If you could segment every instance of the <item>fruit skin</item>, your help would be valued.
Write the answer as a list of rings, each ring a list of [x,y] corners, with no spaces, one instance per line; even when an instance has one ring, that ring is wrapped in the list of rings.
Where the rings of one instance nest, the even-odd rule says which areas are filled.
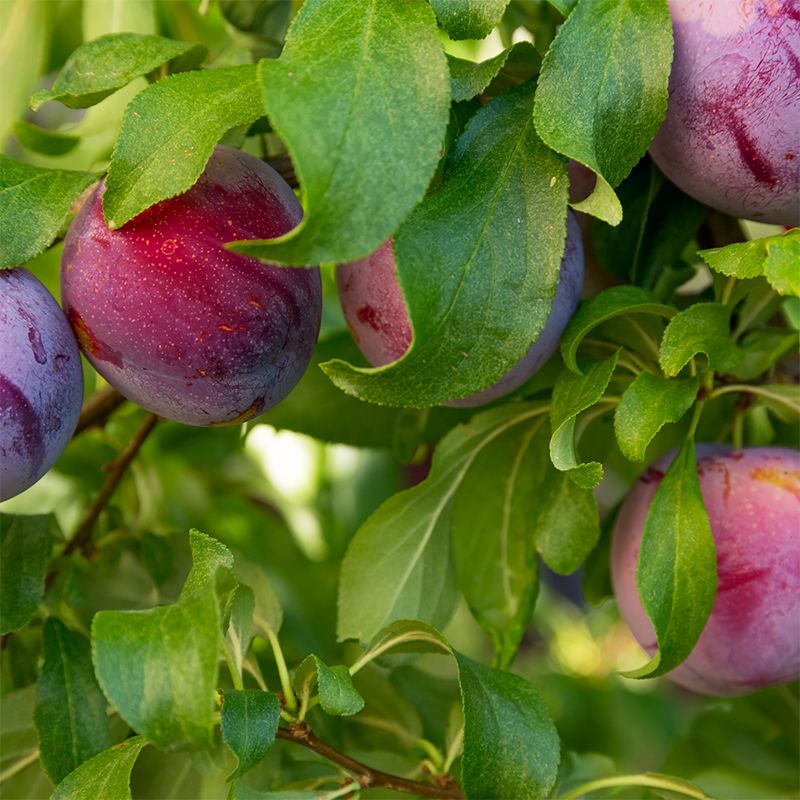
[[[690,690],[712,695],[736,695],[794,679],[800,672],[800,452],[776,447],[719,452],[719,448],[698,446],[699,481],[717,551],[718,589],[714,607],[705,629],[688,659],[666,676]],[[616,521],[611,550],[612,579],[621,614],[641,645],[652,655],[656,651],[654,631],[642,607],[636,588],[636,564],[647,510],[673,454],[669,454],[647,469],[625,500]]]
[[[302,209],[290,188],[276,172],[253,156],[219,145],[197,183],[184,194],[155,205],[118,230],[110,231],[101,214],[102,185],[94,192],[72,224],[65,242],[61,277],[63,302],[82,348],[99,373],[128,398],[160,416],[188,424],[203,426],[243,422],[275,405],[289,393],[304,373],[317,339],[321,317],[321,283],[318,269],[280,268],[224,249],[224,243],[235,240],[275,238],[294,228],[302,219]]]
[[[343,312],[354,339],[364,355],[373,366],[380,366],[399,359],[412,343],[412,331],[409,316],[397,278],[394,258],[390,239],[368,258],[337,266],[337,283]],[[560,279],[549,317],[538,338],[516,365],[497,382],[484,390],[448,403],[451,407],[471,407],[484,404],[510,393],[521,385],[543,365],[556,350],[562,333],[578,304],[584,279],[584,254],[580,229],[573,213],[569,211],[565,250],[561,265]]]
[[[55,299],[35,276],[23,268],[0,270],[0,414],[0,500],[6,500],[29,488],[50,469],[69,442],[79,419],[83,394],[83,377],[78,346],[67,320]]]
[[[670,0],[675,44],[667,116],[649,151],[663,173],[686,193],[708,205],[733,216],[786,225],[800,225],[800,138],[798,134],[798,108],[800,104],[800,8],[795,0]]]

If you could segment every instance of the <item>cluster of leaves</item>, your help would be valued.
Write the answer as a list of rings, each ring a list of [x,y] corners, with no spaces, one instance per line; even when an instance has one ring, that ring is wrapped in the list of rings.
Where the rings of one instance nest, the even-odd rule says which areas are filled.
[[[458,758],[466,797],[548,797],[557,781],[560,752],[554,725],[532,685],[507,671],[519,650],[539,593],[539,561],[565,576],[586,563],[586,594],[599,600],[608,594],[607,545],[595,492],[608,468],[629,479],[651,455],[678,447],[649,514],[638,567],[643,602],[657,633],[659,652],[632,677],[659,676],[683,661],[698,639],[713,604],[716,578],[714,547],[696,475],[695,441],[730,439],[737,445],[789,441],[800,416],[800,393],[777,375],[781,358],[798,344],[798,230],[718,247],[706,209],[668,185],[644,155],[666,109],[672,42],[667,2],[604,0],[572,2],[306,0],[288,28],[288,4],[223,1],[212,8],[237,30],[222,43],[197,13],[187,15],[193,36],[125,23],[126,31],[92,37],[61,61],[54,84],[31,97],[32,109],[53,102],[89,113],[66,131],[17,120],[12,130],[26,160],[0,156],[0,267],[14,267],[45,252],[65,229],[74,203],[107,169],[104,213],[112,229],[193,185],[220,140],[272,160],[290,155],[305,210],[303,224],[281,239],[231,244],[239,252],[291,266],[345,262],[366,256],[393,234],[399,277],[414,329],[413,347],[402,360],[378,369],[363,367],[336,313],[327,311],[325,331],[305,379],[262,421],[327,441],[388,450],[404,462],[424,458],[436,442],[429,474],[420,484],[388,497],[342,543],[336,626],[339,639],[365,643],[349,667],[300,652],[291,677],[278,642],[282,616],[268,583],[217,541],[193,532],[191,573],[170,604],[132,611],[104,610],[94,614],[89,638],[64,575],[44,594],[53,548],[52,519],[33,515],[2,520],[3,569],[14,563],[14,580],[2,582],[2,632],[23,636],[44,598],[49,616],[42,626],[35,714],[41,762],[59,797],[128,797],[133,764],[158,748],[188,748],[230,775],[230,797],[262,797],[240,778],[270,760],[275,735],[304,737],[306,714],[319,706],[322,726],[370,707],[369,681],[385,680],[371,662],[388,653],[440,652],[454,657],[461,699],[443,749],[415,737],[441,787]],[[596,173],[593,193],[572,207],[597,219],[587,224],[599,263],[624,285],[602,290],[581,307],[563,336],[560,355],[506,402],[476,413],[435,407],[495,382],[516,363],[545,325],[558,279],[568,207],[568,158]],[[459,653],[438,631],[450,624],[460,596],[494,645],[492,668]],[[357,770],[338,774],[293,770],[310,797],[334,797],[359,790]],[[444,53],[441,40],[481,39],[498,25],[507,49],[483,63]],[[139,538],[138,556],[156,585],[175,575],[159,537]],[[676,294],[702,258],[714,279],[697,297]],[[269,644],[275,657],[269,692],[257,657]],[[103,114],[112,139],[91,136],[92,112]],[[536,33],[535,45],[510,41],[518,24]],[[694,789],[654,777],[650,786],[692,793]],[[220,735],[239,763],[231,768]],[[219,676],[220,657],[228,664],[230,679]]]

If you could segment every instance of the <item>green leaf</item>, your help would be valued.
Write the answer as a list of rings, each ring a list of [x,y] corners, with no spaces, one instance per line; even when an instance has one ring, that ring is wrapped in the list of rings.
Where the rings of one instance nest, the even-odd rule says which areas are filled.
[[[516,675],[484,666],[455,651],[459,672],[464,714],[464,747],[462,759],[462,783],[465,795],[471,798],[491,798],[495,800],[545,800],[556,781],[560,756],[559,738],[555,727],[542,700],[527,681]]]
[[[659,360],[664,373],[669,377],[675,377],[691,359],[700,353],[706,354],[709,370],[724,371],[735,368],[743,356],[731,337],[730,326],[731,308],[717,303],[696,303],[675,316],[665,329],[661,343]]]
[[[700,636],[713,607],[717,585],[717,568],[714,542],[698,479],[694,441],[687,439],[657,488],[646,518],[637,567],[637,585],[643,606],[655,629],[659,650],[648,664],[634,671],[625,673],[628,677],[649,678],[664,674],[680,664],[689,654]]]
[[[226,632],[226,638],[235,662],[238,673],[242,674],[244,660],[255,633],[254,628],[255,596],[253,591],[249,586],[239,583],[232,602],[229,626]]]
[[[50,800],[118,800],[131,800],[130,781],[130,774],[141,751],[147,743],[143,737],[133,737],[102,752],[85,762],[60,783],[53,794]]]
[[[16,120],[11,127],[15,137],[23,147],[29,150],[47,155],[58,156],[66,154],[75,148],[80,143],[80,137],[72,134],[45,129],[24,120]]]
[[[534,471],[541,460],[536,448],[541,442],[540,432],[546,429],[544,416],[525,421],[506,430],[478,453],[461,483],[454,500],[451,527],[459,587],[476,619],[493,639],[497,665],[505,668],[511,663],[530,619],[538,590],[538,568],[536,556],[536,541],[532,533],[531,512],[540,502],[537,492],[541,476]]]
[[[632,286],[614,286],[596,295],[583,304],[569,322],[561,339],[561,351],[564,362],[573,372],[581,373],[576,358],[581,343],[590,332],[603,323],[620,316],[631,314],[648,314],[671,318],[676,312],[675,308],[661,303],[648,291]]]
[[[104,214],[109,228],[118,228],[152,205],[188,190],[201,174],[214,148],[225,132],[237,126],[250,124],[264,114],[263,99],[254,64],[236,67],[197,71],[168,77],[145,89],[132,100],[126,109],[122,127],[111,161],[103,201]]]
[[[302,224],[281,238],[255,243],[237,243],[230,248],[274,262],[297,265],[353,261],[376,250],[420,201],[435,170],[448,119],[449,93],[446,63],[430,8],[421,2],[394,2],[390,0],[306,0],[291,26],[280,60],[263,60],[258,67],[270,121],[289,149],[301,187],[305,214]]]
[[[800,337],[797,332],[783,328],[759,328],[748,332],[739,343],[742,358],[729,373],[739,380],[750,381],[755,380],[768,371],[787,353],[800,347]]]
[[[219,570],[232,572],[234,565],[234,559],[230,550],[222,543],[196,529],[191,529],[189,535],[191,552],[192,556],[192,567],[182,589],[182,596],[186,596],[216,583]]]
[[[37,611],[38,604],[44,596],[45,578],[52,549],[52,532],[56,525],[53,515],[0,515],[0,593],[0,634],[18,630],[28,623]]]
[[[51,617],[45,623],[43,631],[43,664],[38,677],[37,702],[34,717],[39,740],[41,764],[55,785],[87,760],[111,746],[112,741],[106,709],[106,702],[95,678],[88,641],[70,630],[57,618]]]
[[[768,253],[765,266],[765,275],[769,283],[779,294],[784,295],[800,296],[800,228],[795,228],[776,240],[767,242],[767,249]]]
[[[200,748],[207,746],[212,742],[214,694],[217,683],[220,635],[220,611],[214,591],[201,591],[184,598],[175,604],[144,611],[101,611],[95,615],[92,626],[93,657],[96,674],[106,696],[132,728],[157,745],[167,747],[182,744]]]
[[[486,388],[511,370],[544,328],[556,289],[565,240],[567,185],[565,162],[541,143],[531,122],[532,88],[528,83],[491,101],[476,113],[449,158],[441,185],[413,212],[394,239],[398,276],[410,313],[415,339],[403,359],[381,368],[358,368],[337,360],[321,366],[338,387],[369,402],[416,407],[433,406]]]
[[[611,193],[611,187],[618,185],[644,154],[659,128],[666,111],[673,44],[670,14],[666,0],[582,0],[561,27],[544,60],[538,86],[534,117],[540,136],[553,149],[589,167],[602,177],[595,192]],[[610,215],[583,202],[580,210],[598,214],[609,223],[615,224]]]
[[[731,244],[724,247],[702,250],[698,252],[711,269],[725,275],[743,279],[765,276],[774,289],[781,294],[800,295],[800,280],[797,266],[800,261],[800,228],[794,228],[780,235],[767,237],[747,242]]]
[[[700,376],[681,380],[664,378],[642,371],[624,392],[615,413],[614,424],[616,438],[623,455],[630,460],[638,462],[644,460],[647,448],[654,437],[665,424],[678,422],[694,403],[700,383]]]
[[[71,54],[58,74],[52,88],[39,91],[31,97],[30,104],[32,109],[37,109],[45,103],[56,100],[72,108],[84,108],[94,105],[138,77],[147,75],[161,67],[168,66],[172,72],[195,68],[202,62],[208,52],[203,45],[194,45],[153,35],[133,33],[111,33],[84,43]]]
[[[327,800],[330,793],[321,793],[317,791],[291,790],[275,792],[265,792],[253,789],[244,785],[236,785],[228,799],[229,800]]]
[[[0,154],[0,217],[4,221],[0,233],[0,268],[12,268],[20,265],[42,252],[51,244],[65,224],[74,200],[97,178],[91,173],[45,169],[18,162]]]
[[[510,47],[492,58],[478,63],[450,55],[447,56],[450,80],[451,99],[456,102],[470,99],[482,93],[503,67],[511,52]]]
[[[344,558],[340,576],[338,613],[338,638],[369,640],[388,624],[397,619],[417,619],[440,628],[449,620],[456,599],[450,528],[451,501],[462,479],[482,449],[507,429],[543,412],[542,407],[529,405],[505,405],[478,415],[469,424],[457,427],[442,440],[436,449],[428,478],[413,488],[394,495],[374,512],[355,534]]]
[[[618,355],[616,353],[607,360],[593,364],[584,375],[564,370],[557,380],[553,390],[551,406],[551,420],[553,431],[550,443],[550,456],[553,464],[557,469],[568,473],[578,486],[588,489],[598,485],[603,475],[603,466],[597,462],[581,463],[575,449],[575,428],[577,416],[597,403],[603,395],[615,370]]]
[[[364,700],[355,688],[348,667],[343,665],[327,666],[317,655],[311,654],[300,664],[293,678],[293,685],[304,702],[307,703],[316,686],[318,686],[320,705],[327,714],[338,716],[349,716],[359,713],[364,707]]]
[[[264,757],[274,741],[280,718],[281,707],[278,697],[273,693],[257,690],[225,690],[221,714],[221,727],[224,740],[238,758],[239,762],[237,769],[229,776],[229,780],[237,778],[257,765]]]
[[[502,17],[509,0],[428,0],[435,11],[440,25],[453,40],[474,39],[484,39],[500,21]]]

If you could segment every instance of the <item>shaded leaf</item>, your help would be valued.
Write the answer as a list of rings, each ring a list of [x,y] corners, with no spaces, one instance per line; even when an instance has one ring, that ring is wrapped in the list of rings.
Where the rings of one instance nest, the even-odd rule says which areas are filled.
[[[31,166],[0,155],[0,217],[4,221],[0,233],[0,268],[11,268],[19,266],[45,250],[58,235],[68,218],[73,202],[96,178],[93,173],[53,170]]]
[[[517,363],[544,328],[556,289],[565,242],[567,183],[565,162],[541,143],[531,122],[532,85],[526,84],[491,101],[475,114],[450,155],[441,185],[420,204],[394,238],[398,277],[409,309],[414,335],[412,346],[400,360],[380,368],[359,368],[338,360],[321,365],[324,371],[342,390],[374,403],[399,406],[422,407],[435,405],[480,391],[498,380]]]
[[[664,424],[678,422],[691,407],[696,397],[700,384],[700,376],[683,380],[664,378],[642,371],[624,392],[615,413],[614,424],[617,442],[624,456],[632,461],[643,461],[649,444]]]
[[[257,690],[225,690],[221,714],[221,726],[224,740],[240,761],[237,768],[228,779],[237,778],[257,765],[264,757],[274,741],[280,718],[280,701],[274,693]]]
[[[670,14],[666,0],[582,0],[562,25],[544,60],[538,86],[534,116],[540,136],[553,149],[589,167],[602,177],[595,192],[608,193],[625,178],[644,153],[658,130],[666,111],[673,42]],[[591,197],[575,208],[599,215],[612,225],[620,219],[593,205]]]
[[[131,800],[130,775],[141,750],[147,743],[143,737],[136,736],[102,752],[85,762],[60,783],[53,794],[50,800],[117,800]]]
[[[176,604],[143,611],[101,611],[95,615],[92,626],[93,658],[97,677],[106,696],[133,729],[162,748],[181,744],[204,748],[212,742],[214,694],[217,682],[220,635],[220,611],[214,591],[201,591],[183,598]]]
[[[80,137],[72,134],[45,129],[24,120],[18,120],[13,123],[12,128],[14,135],[21,145],[29,150],[47,155],[59,156],[67,153],[74,149],[80,142]]]
[[[41,764],[55,785],[88,759],[111,746],[112,741],[106,709],[106,701],[96,681],[88,642],[81,636],[71,631],[57,618],[51,617],[45,623],[43,631],[43,664],[38,677],[35,721],[39,742]]]
[[[560,756],[559,736],[542,700],[527,681],[516,675],[484,666],[455,651],[455,657],[458,664],[464,714],[464,749],[462,759],[462,783],[466,797],[499,800],[518,800],[523,797],[532,800],[542,800],[547,797],[556,780]]]
[[[348,668],[343,665],[327,666],[317,655],[311,654],[298,666],[293,679],[293,684],[299,695],[306,703],[317,686],[318,688],[320,704],[327,714],[339,716],[349,716],[359,713],[364,707],[364,700],[355,688]]]
[[[713,607],[717,585],[717,568],[714,542],[699,483],[694,442],[688,439],[668,468],[656,491],[647,514],[637,566],[637,585],[643,606],[655,629],[659,649],[650,662],[637,670],[625,673],[628,677],[649,678],[664,674],[680,664],[689,654],[700,636]]]
[[[203,45],[185,43],[150,34],[126,33],[111,33],[81,44],[69,57],[57,76],[52,88],[39,91],[31,97],[30,104],[33,110],[54,99],[72,108],[85,108],[95,104],[138,77],[146,75],[167,64],[172,72],[195,68],[202,62],[208,52]]]
[[[458,40],[469,39],[484,39],[499,22],[510,0],[429,0],[435,11],[440,25],[452,39]]]
[[[709,369],[723,371],[735,368],[743,356],[731,337],[730,326],[731,308],[717,303],[697,303],[678,313],[670,322],[664,332],[661,342],[659,360],[664,373],[669,377],[675,377],[689,361],[699,353],[706,354]]]
[[[551,420],[553,431],[550,443],[550,455],[553,465],[560,471],[568,472],[571,478],[581,487],[586,489],[595,487],[603,477],[603,466],[598,462],[581,462],[577,454],[574,441],[576,420],[579,414],[595,405],[602,397],[610,381],[616,366],[617,356],[616,353],[607,360],[593,364],[583,376],[564,370],[557,380],[553,390],[551,408]]]
[[[426,480],[411,489],[394,495],[374,512],[356,533],[349,546],[342,565],[340,580],[337,630],[340,639],[355,638],[368,641],[388,624],[397,619],[416,619],[440,627],[449,620],[455,600],[455,591],[450,534],[450,511],[455,491],[479,452],[507,429],[543,412],[539,405],[504,405],[478,415],[469,424],[457,427],[442,440],[435,451],[430,474]]]
[[[17,630],[27,624],[34,615],[44,594],[46,573],[52,549],[52,532],[56,524],[53,515],[0,515],[0,593],[0,635]]]

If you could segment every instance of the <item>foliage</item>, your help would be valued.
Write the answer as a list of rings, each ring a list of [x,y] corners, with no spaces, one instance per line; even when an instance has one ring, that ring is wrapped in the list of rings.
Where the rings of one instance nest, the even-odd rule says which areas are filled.
[[[88,365],[82,425],[50,474],[0,507],[0,794],[12,798],[306,798],[365,797],[572,798],[626,788],[626,797],[785,797],[797,789],[797,685],[725,701],[690,697],[660,679],[689,655],[712,610],[717,580],[714,546],[696,472],[696,442],[796,446],[800,399],[789,361],[798,344],[800,231],[748,226],[709,210],[667,182],[645,153],[665,114],[673,36],[667,0],[202,0],[10,0],[0,6],[0,25],[17,33],[1,38],[0,269],[26,265],[57,295],[61,239],[87,188],[105,176],[104,214],[109,227],[121,228],[146,209],[193,186],[218,142],[243,149],[280,169],[298,191],[306,214],[301,224],[279,239],[236,242],[230,249],[293,269],[321,264],[325,296],[321,337],[305,378],[281,404],[245,426],[201,430],[153,419],[115,394]],[[366,257],[390,237],[415,339],[404,357],[384,367],[366,367],[339,312],[331,265]],[[657,651],[648,665],[609,601],[609,538],[616,508],[643,465],[676,449],[647,518],[637,573],[640,596],[657,635]],[[550,363],[506,399],[469,411],[444,405],[487,387],[511,369],[545,327],[558,282],[569,204],[582,214],[588,288]],[[598,180],[587,199],[570,201],[568,158],[591,168]]]

